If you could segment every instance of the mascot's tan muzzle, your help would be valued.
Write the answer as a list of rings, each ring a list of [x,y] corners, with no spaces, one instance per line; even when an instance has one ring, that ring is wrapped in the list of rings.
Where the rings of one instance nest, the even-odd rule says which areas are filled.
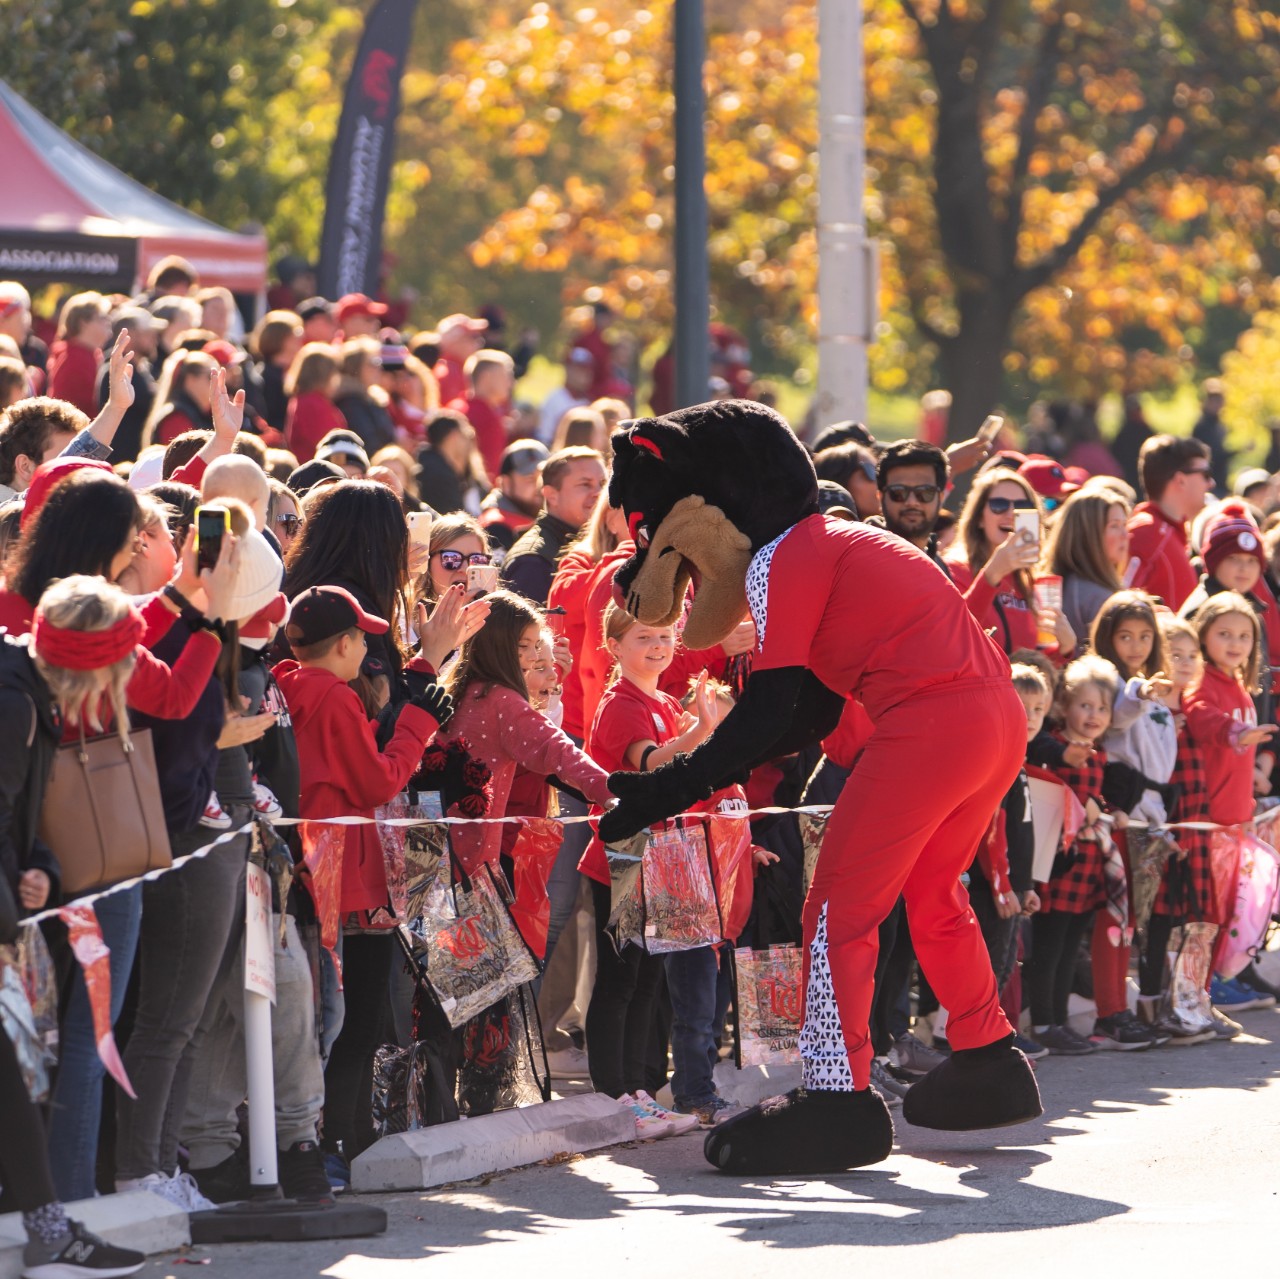
[[[683,634],[684,645],[692,649],[707,649],[721,642],[744,617],[747,609],[746,576],[752,556],[750,541],[719,508],[708,505],[702,496],[692,495],[678,501],[658,527],[627,596],[627,611],[647,625],[672,625],[680,618],[688,582],[697,573],[696,591]]]

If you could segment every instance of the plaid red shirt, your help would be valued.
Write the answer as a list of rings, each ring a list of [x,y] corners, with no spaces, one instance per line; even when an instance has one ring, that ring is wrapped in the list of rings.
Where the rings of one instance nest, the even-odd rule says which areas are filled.
[[[1080,914],[1103,906],[1106,898],[1101,850],[1096,840],[1086,837],[1087,827],[1069,847],[1064,847],[1055,861],[1053,876],[1039,891],[1043,910]],[[1082,767],[1074,767],[1064,762],[1052,767],[1051,771],[1065,783],[1083,806],[1092,798],[1103,809],[1102,787],[1106,758],[1105,750],[1096,749],[1092,757]],[[1052,735],[1062,742],[1067,741],[1059,731]]]
[[[1172,834],[1179,847],[1186,852],[1184,861],[1170,860],[1153,908],[1154,913],[1200,922],[1210,918],[1214,899],[1210,869],[1209,832],[1176,829]],[[1185,731],[1179,732],[1177,756],[1170,782],[1180,789],[1169,816],[1170,823],[1208,820],[1208,788],[1202,752]]]

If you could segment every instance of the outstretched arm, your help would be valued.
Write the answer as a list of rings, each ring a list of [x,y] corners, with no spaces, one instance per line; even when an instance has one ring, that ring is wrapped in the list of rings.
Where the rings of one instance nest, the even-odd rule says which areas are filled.
[[[601,818],[598,831],[605,842],[622,840],[651,825],[688,809],[763,761],[793,752],[828,735],[839,721],[845,699],[828,689],[806,667],[794,666],[753,673],[740,700],[703,745],[649,773],[614,773],[609,780],[610,789],[619,796],[620,803]]]

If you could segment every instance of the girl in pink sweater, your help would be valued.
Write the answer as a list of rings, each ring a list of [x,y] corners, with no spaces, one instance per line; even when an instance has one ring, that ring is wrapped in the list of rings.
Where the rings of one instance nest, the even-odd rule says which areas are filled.
[[[466,739],[471,754],[487,762],[492,772],[493,799],[489,817],[503,817],[517,765],[576,789],[592,804],[607,808],[614,800],[606,785],[608,774],[530,703],[520,656],[537,648],[545,621],[540,612],[523,598],[502,589],[486,597],[492,608],[484,627],[467,644],[446,683],[455,701],[456,713],[440,734],[441,740]],[[481,862],[498,863],[502,828],[496,824],[458,825],[453,831],[453,849],[468,874]]]

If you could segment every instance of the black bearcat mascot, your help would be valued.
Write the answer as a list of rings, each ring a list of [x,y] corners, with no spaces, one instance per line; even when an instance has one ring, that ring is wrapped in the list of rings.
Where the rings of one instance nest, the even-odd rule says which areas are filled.
[[[959,880],[1025,757],[1025,715],[1010,682],[1007,660],[973,620],[958,592],[924,553],[884,530],[820,516],[813,464],[784,421],[768,408],[744,401],[722,401],[632,423],[615,435],[610,502],[625,512],[637,550],[615,575],[615,599],[646,625],[670,624],[679,618],[689,581],[696,587],[683,635],[687,645],[701,649],[721,641],[750,609],[759,636],[753,669],[739,702],[702,746],[650,773],[614,773],[609,783],[621,802],[600,820],[601,838],[615,842],[682,811],[765,760],[795,751],[833,731],[847,696],[860,699],[876,727],[832,814],[804,910],[805,1010],[800,1040],[804,1086],[720,1123],[706,1138],[705,1155],[718,1169],[741,1174],[828,1173],[876,1163],[890,1154],[894,1130],[884,1101],[868,1084],[872,1055],[868,1024],[880,923],[903,894],[918,958],[948,1017],[952,1056],[909,1090],[902,1106],[906,1121],[933,1129],[974,1130],[1028,1121],[1042,1112],[1034,1076],[1003,1014],[985,945]]]

